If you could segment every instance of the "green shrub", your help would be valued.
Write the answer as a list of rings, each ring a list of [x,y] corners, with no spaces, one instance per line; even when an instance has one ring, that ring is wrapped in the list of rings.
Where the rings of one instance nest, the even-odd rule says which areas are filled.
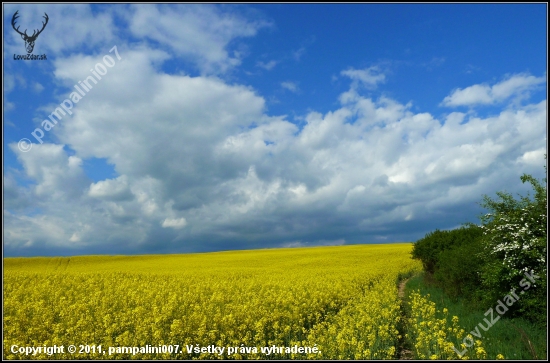
[[[414,245],[411,253],[413,258],[421,260],[425,271],[433,274],[439,267],[441,253],[463,245],[468,244],[482,236],[481,228],[473,224],[467,224],[457,229],[448,231],[442,231],[438,230],[429,233],[423,238],[417,241]]]
[[[546,187],[530,175],[521,176],[522,183],[529,182],[535,190],[535,195],[533,200],[528,195],[517,200],[510,194],[505,192],[497,192],[498,200],[494,200],[485,195],[481,205],[491,211],[481,217],[483,231],[483,249],[485,261],[481,270],[482,287],[485,292],[485,301],[491,302],[504,296],[513,288],[519,289],[520,282],[526,277],[526,273],[540,276],[537,280],[513,307],[511,314],[521,315],[533,320],[546,319],[546,310],[547,304],[546,297],[547,263],[546,257],[547,249],[547,202]]]
[[[469,242],[453,248],[443,251],[440,255],[438,266],[435,272],[434,276],[438,283],[448,296],[454,299],[461,297],[465,298],[473,303],[479,300],[479,290],[481,283],[480,272],[483,259],[479,254],[481,243],[479,237]]]

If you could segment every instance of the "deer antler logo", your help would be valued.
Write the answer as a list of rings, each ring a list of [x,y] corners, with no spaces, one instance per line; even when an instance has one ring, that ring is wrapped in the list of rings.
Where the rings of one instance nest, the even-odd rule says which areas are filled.
[[[47,24],[49,19],[47,14],[45,12],[45,22],[43,22],[42,29],[38,30],[34,30],[33,34],[30,36],[26,34],[27,30],[24,32],[19,31],[19,25],[16,29],[16,20],[19,16],[17,10],[12,19],[11,24],[15,31],[20,34],[22,38],[25,42],[25,46],[28,54],[32,53],[34,48],[35,42],[39,34],[43,31]]]

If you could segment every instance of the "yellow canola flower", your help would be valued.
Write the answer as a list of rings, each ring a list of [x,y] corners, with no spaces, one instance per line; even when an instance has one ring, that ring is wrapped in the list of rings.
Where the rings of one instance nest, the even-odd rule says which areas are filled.
[[[429,300],[429,295],[422,296],[418,290],[411,293],[409,305],[411,313],[411,317],[407,322],[409,333],[409,337],[413,342],[415,357],[419,359],[426,359],[427,356],[431,359],[487,359],[487,354],[484,348],[481,340],[477,340],[474,347],[468,347],[463,342],[462,338],[466,332],[458,326],[459,320],[458,316],[453,316],[450,322],[447,321],[448,309],[437,310],[435,303]],[[473,341],[473,337],[469,334],[466,336]],[[463,355],[457,353],[465,351]]]

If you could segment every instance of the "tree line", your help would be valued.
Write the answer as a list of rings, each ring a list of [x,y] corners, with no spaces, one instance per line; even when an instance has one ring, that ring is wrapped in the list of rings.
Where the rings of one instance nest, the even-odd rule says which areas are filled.
[[[451,298],[463,298],[473,308],[493,305],[513,290],[520,293],[519,298],[506,314],[511,317],[523,317],[537,323],[546,324],[547,300],[546,296],[547,276],[547,197],[546,178],[540,181],[530,175],[525,174],[520,177],[522,182],[531,184],[535,195],[527,194],[516,199],[509,193],[501,191],[496,193],[499,198],[493,199],[485,194],[480,205],[489,212],[480,216],[480,224],[466,223],[460,228],[446,231],[436,230],[429,233],[415,243],[411,253],[413,258],[421,260],[423,268]],[[526,286],[526,278],[533,283]]]

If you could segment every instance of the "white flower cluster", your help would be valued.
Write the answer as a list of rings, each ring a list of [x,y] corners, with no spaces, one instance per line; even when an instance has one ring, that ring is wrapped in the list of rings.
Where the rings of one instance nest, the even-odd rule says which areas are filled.
[[[515,213],[491,215],[493,214],[485,214],[486,218],[493,217],[492,222],[482,227],[492,248],[489,252],[503,259],[503,263],[509,270],[510,277],[521,275],[526,269],[534,264],[541,266],[546,265],[546,224],[547,218],[546,214],[538,214],[534,213],[535,205],[530,205],[520,209]]]

